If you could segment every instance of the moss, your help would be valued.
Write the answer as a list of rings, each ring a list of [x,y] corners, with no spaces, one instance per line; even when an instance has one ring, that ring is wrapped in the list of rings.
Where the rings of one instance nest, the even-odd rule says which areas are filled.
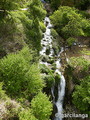
[[[57,86],[60,82],[60,75],[56,73],[55,76],[55,83]]]
[[[49,88],[51,88],[55,80],[53,76],[51,75],[47,75],[44,77],[45,83],[46,81],[46,86]]]

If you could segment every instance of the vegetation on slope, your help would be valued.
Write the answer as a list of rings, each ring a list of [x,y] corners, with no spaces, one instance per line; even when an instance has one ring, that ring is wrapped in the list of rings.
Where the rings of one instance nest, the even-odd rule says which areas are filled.
[[[39,52],[41,48],[40,42],[41,44],[42,33],[45,32],[45,25],[43,24],[43,20],[46,15],[46,12],[43,5],[40,0],[16,0],[12,1],[8,0],[1,0],[0,3],[0,114],[1,120],[12,120],[16,119],[19,120],[50,120],[50,116],[52,112],[52,103],[44,92],[43,94],[44,88],[46,93],[51,89],[53,82],[60,80],[60,76],[59,78],[58,75],[53,75],[53,70],[50,70],[44,66],[41,66],[41,69],[39,69]],[[64,46],[69,46],[69,47],[73,46],[74,42],[78,42],[78,37],[82,36],[85,37],[90,37],[90,14],[80,10],[86,10],[89,8],[90,0],[66,0],[68,1],[60,0],[44,0],[49,2],[54,12],[50,17],[52,23],[54,27],[51,31],[55,41],[56,41],[59,36],[63,38]],[[73,103],[81,113],[86,113],[90,115],[89,109],[90,103],[90,60],[85,58],[85,56],[90,56],[90,51],[85,49],[81,52],[82,55],[78,57],[73,57],[69,59],[68,68],[68,73],[71,69],[71,73],[68,74],[70,79],[76,84],[73,90],[72,95],[72,101]],[[47,74],[47,76],[40,76],[43,72]],[[54,59],[47,62],[54,63]],[[27,10],[23,10],[24,7]],[[58,47],[56,53],[58,53]],[[90,47],[90,45],[87,46]],[[56,68],[51,68],[54,69]]]

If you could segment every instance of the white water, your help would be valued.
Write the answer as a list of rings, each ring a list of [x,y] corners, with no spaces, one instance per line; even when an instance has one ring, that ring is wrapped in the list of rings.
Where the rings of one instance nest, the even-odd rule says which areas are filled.
[[[54,88],[54,84],[53,87],[51,89],[51,93],[53,98],[53,102],[56,106],[58,111],[57,112],[55,119],[56,120],[62,120],[62,116],[61,115],[63,112],[63,102],[65,91],[65,79],[61,72],[60,71],[61,65],[60,60],[61,62],[60,55],[64,50],[62,46],[61,48],[61,51],[59,53],[57,57],[58,57],[56,61],[56,68],[55,73],[59,74],[60,76],[60,83],[58,85],[58,98],[56,102],[55,101],[55,97],[54,93],[55,89]],[[52,39],[53,37],[51,35],[51,29],[50,29],[52,26],[50,22],[50,20],[47,16],[44,21],[44,24],[47,25],[46,30],[45,34],[44,32],[44,37],[41,41],[42,49],[40,52],[41,57],[42,56],[46,56],[46,51],[48,46],[50,48],[50,52],[49,57],[53,57],[54,55],[54,51],[52,47]],[[52,64],[48,64],[50,63],[40,61],[40,64],[46,64],[44,65],[49,66]]]

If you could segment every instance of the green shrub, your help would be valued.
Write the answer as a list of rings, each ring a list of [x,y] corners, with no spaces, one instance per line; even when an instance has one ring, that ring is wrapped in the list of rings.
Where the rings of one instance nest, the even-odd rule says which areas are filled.
[[[30,1],[29,9],[30,13],[30,14],[34,20],[35,19],[38,18],[40,22],[41,21],[44,19],[44,18],[46,14],[46,10],[45,12],[44,7],[41,1],[39,0],[34,0]]]
[[[0,81],[3,81],[4,83],[4,88],[10,96],[15,97],[20,97],[22,96],[27,97],[31,95],[32,94],[34,94],[41,90],[43,86],[43,82],[40,76],[40,72],[38,68],[38,65],[37,64],[33,64],[32,61],[32,56],[29,52],[29,48],[27,47],[23,48],[19,53],[15,54],[10,54],[5,57],[4,58],[0,60]]]
[[[46,31],[46,27],[43,22],[39,22],[40,26],[41,29],[43,33]]]
[[[6,95],[4,90],[2,89],[3,83],[0,82],[0,100],[3,100],[8,99],[7,95]]]
[[[75,90],[72,96],[73,96],[73,102],[78,109],[83,113],[85,113],[89,114],[90,117],[90,112],[89,108],[90,104],[90,76],[88,76],[86,77],[82,80],[80,85],[76,85]]]
[[[69,63],[69,64],[71,67],[81,71],[87,71],[88,70],[90,66],[90,62],[85,59],[86,58],[80,57],[78,57],[74,58],[76,57],[71,57]]]
[[[64,39],[68,39],[70,37],[84,35],[84,33],[82,27],[81,20],[82,22],[82,17],[75,8],[73,8],[66,6],[61,6],[58,10],[54,12],[52,16],[50,16],[52,23],[54,26],[59,35],[61,35]]]
[[[68,46],[72,46],[73,44],[76,40],[75,38],[71,37],[67,39],[67,42]]]
[[[51,34],[55,39],[58,35],[58,34],[55,29],[51,29]]]
[[[82,24],[82,28],[85,34],[85,36],[90,36],[90,20],[88,19],[89,20],[86,19],[82,19],[81,24]]]
[[[35,118],[33,114],[32,114],[30,109],[28,108],[29,109],[25,109],[21,111],[20,110],[19,116],[19,120],[39,120]]]
[[[39,92],[37,96],[34,96],[36,97],[32,99],[31,104],[31,108],[34,115],[38,120],[49,120],[49,118],[51,114],[52,108],[52,104],[49,100],[49,99],[46,95],[46,94],[40,92],[40,94]]]

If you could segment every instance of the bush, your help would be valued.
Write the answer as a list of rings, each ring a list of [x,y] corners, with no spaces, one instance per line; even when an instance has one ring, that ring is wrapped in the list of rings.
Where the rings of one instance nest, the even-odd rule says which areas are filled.
[[[82,24],[82,28],[85,34],[85,36],[90,36],[90,20],[84,19],[82,19],[81,24]]]
[[[4,90],[2,89],[3,83],[0,82],[0,100],[4,100],[8,98],[7,95],[6,95]]]
[[[85,59],[86,58],[80,57],[78,57],[74,58],[76,57],[71,57],[69,63],[69,64],[71,67],[76,69],[80,71],[88,71],[88,70],[90,66],[90,62]]]
[[[41,29],[43,33],[46,31],[46,27],[43,22],[39,22],[40,26]]]
[[[67,39],[67,42],[68,46],[72,46],[73,44],[76,40],[77,39],[71,37]]]
[[[52,16],[50,16],[52,23],[53,24],[55,28],[59,35],[60,34],[64,39],[68,39],[70,37],[84,35],[84,33],[82,27],[81,20],[82,22],[82,17],[77,11],[75,8],[72,8],[67,6],[64,6],[60,7],[57,11],[56,10]]]
[[[90,76],[85,77],[83,80],[82,80],[80,85],[76,85],[75,90],[73,94],[73,102],[78,109],[83,113],[86,113],[90,115],[90,109],[89,111],[90,101]]]
[[[51,29],[51,34],[55,39],[58,35],[58,34],[55,29]]]
[[[39,120],[35,118],[33,114],[32,114],[30,109],[29,108],[27,109],[22,110],[19,114],[19,120]]]
[[[4,83],[4,88],[10,96],[15,97],[19,97],[24,96],[25,98],[31,95],[32,94],[34,94],[41,90],[43,86],[43,82],[40,76],[40,72],[38,68],[38,65],[37,64],[33,64],[32,61],[32,56],[29,52],[29,48],[27,47],[25,47],[25,48],[16,54],[10,54],[5,57],[4,58],[0,60],[0,81],[3,81]]]
[[[31,104],[31,108],[34,115],[38,120],[49,120],[49,118],[51,114],[52,108],[52,104],[49,100],[49,99],[46,95],[46,94],[40,92],[40,94],[39,92],[37,96],[34,96],[36,97],[32,99]]]

